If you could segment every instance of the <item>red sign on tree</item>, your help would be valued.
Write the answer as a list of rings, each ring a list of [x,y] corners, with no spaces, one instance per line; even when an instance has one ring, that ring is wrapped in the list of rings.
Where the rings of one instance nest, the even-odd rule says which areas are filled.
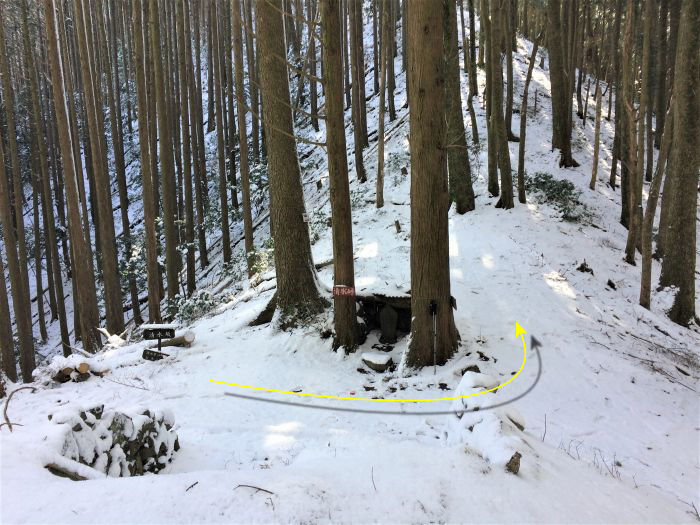
[[[354,287],[343,285],[335,285],[333,288],[333,297],[351,297],[355,296],[355,291]]]

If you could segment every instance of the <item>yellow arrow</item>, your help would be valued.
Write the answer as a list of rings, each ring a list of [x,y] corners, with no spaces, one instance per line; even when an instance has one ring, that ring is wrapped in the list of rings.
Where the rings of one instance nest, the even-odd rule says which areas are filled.
[[[438,398],[418,399],[379,399],[348,396],[338,396],[297,392],[231,383],[211,379],[210,382],[225,385],[261,391],[271,392],[292,395],[318,398],[361,401],[371,401],[388,402],[411,403],[426,402],[443,401],[466,398],[483,394],[497,390],[503,387],[515,379],[522,371],[525,365],[527,358],[527,349],[523,333],[527,333],[520,324],[516,322],[516,338],[522,335],[523,345],[523,360],[519,369],[515,375],[503,383],[490,389],[474,393],[456,396]]]

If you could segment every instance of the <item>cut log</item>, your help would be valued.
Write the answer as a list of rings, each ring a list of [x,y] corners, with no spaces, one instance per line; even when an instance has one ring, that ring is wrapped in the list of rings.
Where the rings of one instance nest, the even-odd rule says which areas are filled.
[[[194,332],[188,331],[183,334],[174,338],[161,341],[161,347],[177,346],[178,347],[190,347],[195,340],[195,336]],[[157,348],[158,344],[157,343],[150,346],[149,348]]]
[[[83,362],[78,365],[76,369],[80,374],[84,374],[88,373],[90,369],[90,365],[86,362]]]
[[[45,466],[49,471],[55,475],[62,477],[68,478],[74,481],[78,481],[87,480],[88,478],[81,476],[81,475],[55,463],[52,463]]]

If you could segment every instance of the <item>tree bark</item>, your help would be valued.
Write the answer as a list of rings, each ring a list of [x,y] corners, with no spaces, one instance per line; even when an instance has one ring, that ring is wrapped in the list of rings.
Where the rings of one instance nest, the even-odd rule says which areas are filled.
[[[674,190],[668,195],[664,193],[663,206],[669,207],[664,257],[662,264],[660,284],[664,286],[674,286],[678,288],[669,316],[676,323],[686,325],[695,318],[695,281],[698,171],[700,160],[700,98],[698,92],[698,80],[700,76],[700,34],[697,30],[700,25],[700,3],[690,0],[684,0],[681,12],[675,67],[673,91],[674,102],[673,133],[673,147],[670,154],[669,171],[675,177]]]
[[[334,286],[346,286],[354,289],[354,270],[351,211],[343,107],[343,97],[342,44],[340,22],[341,0],[320,0],[323,49],[323,76],[325,84],[326,102],[326,123],[329,173],[331,200],[334,272]],[[358,334],[354,296],[344,296],[336,295],[334,299],[334,321],[335,331],[334,348],[344,348],[346,353],[352,351],[357,347]],[[382,39],[382,53],[385,52],[384,39]]]
[[[17,382],[17,373],[15,359],[14,339],[13,338],[9,306],[8,295],[5,277],[5,271],[2,258],[2,253],[0,250],[0,276],[2,276],[0,284],[0,354],[2,361],[2,370],[9,380],[13,382]]]
[[[72,249],[73,261],[81,261],[80,280],[74,276],[72,280],[75,285],[74,298],[74,311],[79,312],[77,316],[83,347],[88,352],[93,353],[100,347],[100,340],[95,331],[99,324],[94,272],[89,247],[89,237],[86,237],[82,226],[78,188],[78,173],[74,156],[73,140],[78,140],[69,122],[68,105],[66,99],[64,65],[62,58],[65,48],[59,40],[59,32],[56,20],[56,9],[55,0],[44,0],[47,39],[50,59],[51,81],[64,176],[65,188],[69,210],[68,219]]]
[[[652,234],[654,218],[662,180],[664,176],[669,153],[671,146],[673,130],[673,108],[671,103],[668,112],[667,122],[669,126],[662,140],[661,148],[657,163],[656,171],[649,189],[649,195],[643,220],[642,233],[642,266],[639,304],[645,308],[650,309],[652,254]]]
[[[389,59],[389,40],[388,36],[390,29],[389,2],[382,1],[381,28],[381,59],[380,64],[381,72],[379,92],[379,102],[378,113],[379,113],[377,150],[378,154],[377,169],[376,192],[376,207],[381,209],[384,205],[384,167],[385,145],[385,99],[387,75],[387,63]]]
[[[459,335],[454,322],[450,293],[448,226],[449,200],[445,150],[446,140],[446,125],[444,117],[445,98],[444,26],[444,10],[436,8],[432,0],[415,0],[411,4],[408,26],[408,43],[409,65],[407,72],[411,95],[409,99],[411,167],[411,306],[412,311],[411,336],[406,362],[407,366],[419,368],[433,364],[444,364],[453,354],[458,344]],[[433,319],[430,308],[435,303],[435,348],[433,334]]]
[[[525,171],[524,166],[525,146],[526,132],[528,92],[537,53],[542,36],[541,32],[534,40],[523,91],[520,113],[520,129],[519,133],[520,139],[518,161],[518,199],[520,203],[525,204],[526,200],[524,177]]]
[[[475,209],[474,191],[472,186],[471,173],[462,108],[460,80],[457,16],[455,3],[451,0],[443,0],[445,26],[444,31],[444,51],[446,86],[445,101],[445,115],[447,126],[447,158],[450,202],[455,201],[457,214],[462,214]]]
[[[74,0],[74,9],[80,67],[92,155],[92,161],[98,209],[99,247],[99,258],[102,263],[102,271],[107,329],[110,333],[121,333],[124,329],[121,286],[119,276],[116,248],[116,239],[112,209],[111,193],[107,163],[103,110],[100,95],[94,81],[97,67],[94,47],[84,20],[88,14],[84,0]]]
[[[300,172],[293,132],[287,69],[279,57],[285,55],[285,48],[281,0],[256,0],[256,10],[259,24],[258,39],[260,46],[259,64],[260,68],[265,134],[267,145],[271,219],[274,226],[273,230],[275,265],[277,280],[277,308],[281,313],[281,327],[293,326],[297,321],[322,311],[323,302],[319,296],[312,259]]]
[[[567,167],[574,167],[579,165],[573,158],[571,151],[571,119],[569,114],[571,110],[571,98],[570,80],[567,72],[571,71],[567,66],[565,61],[567,56],[565,43],[568,35],[562,31],[561,16],[561,5],[560,0],[549,0],[547,11],[548,23],[547,34],[552,102],[552,149],[559,149],[561,154],[560,166]]]
[[[252,255],[254,251],[252,213],[251,209],[248,155],[245,98],[243,86],[243,60],[241,26],[241,0],[232,0],[231,6],[232,12],[232,26],[234,45],[233,45],[235,68],[236,94],[238,114],[238,122],[240,157],[240,168],[242,189],[244,233],[247,267],[249,276],[253,275]]]
[[[154,187],[156,183],[151,168],[152,164],[151,155],[156,155],[155,151],[151,152],[150,129],[156,123],[149,120],[149,113],[147,109],[151,101],[147,98],[146,75],[146,68],[144,47],[148,45],[145,33],[146,22],[143,18],[143,14],[148,12],[148,6],[144,6],[139,0],[132,0],[132,26],[134,31],[135,65],[136,88],[138,100],[138,121],[141,177],[144,195],[143,196],[146,260],[148,298],[149,320],[153,323],[161,322],[160,305],[160,293],[157,257],[158,243],[156,232],[156,218],[157,212],[155,206]]]

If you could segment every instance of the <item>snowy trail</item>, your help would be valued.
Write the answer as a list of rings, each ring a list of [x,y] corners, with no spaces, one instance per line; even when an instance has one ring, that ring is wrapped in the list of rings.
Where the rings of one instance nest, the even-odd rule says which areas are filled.
[[[591,159],[592,120],[583,132],[577,119],[574,155],[582,166],[573,170],[559,170],[557,155],[550,151],[551,127],[548,71],[535,67],[531,95],[538,89],[540,113],[528,118],[526,166],[530,174],[542,170],[577,186],[595,225],[562,222],[558,211],[528,195],[529,203],[506,212],[494,208],[495,200],[486,194],[486,149],[471,156],[477,209],[465,215],[450,214],[450,255],[452,290],[459,306],[454,316],[463,341],[457,355],[433,377],[432,369],[409,375],[361,373],[361,354],[377,342],[376,333],[352,356],[333,354],[330,341],[317,337],[323,324],[283,334],[268,326],[248,327],[273,294],[270,281],[253,291],[221,288],[235,297],[189,327],[196,333],[196,345],[163,362],[142,361],[143,342],[106,352],[100,361],[112,371],[107,376],[18,394],[9,409],[12,420],[25,426],[1,434],[2,522],[147,523],[252,522],[563,522],[689,522],[695,517],[691,506],[700,507],[699,333],[675,326],[662,314],[669,297],[653,291],[651,312],[638,306],[639,269],[622,262],[626,231],[618,224],[619,195],[601,181],[594,192],[587,189]],[[448,395],[457,389],[463,368],[473,365],[501,380],[519,368],[523,348],[514,336],[516,320],[542,343],[542,376],[532,390],[512,404],[525,418],[521,471],[516,477],[485,461],[474,448],[451,444],[446,435],[452,415],[402,415],[323,410],[229,396],[246,392],[208,382],[212,379],[316,393],[404,398]],[[74,402],[121,407],[145,405],[173,410],[182,449],[160,475],[75,482],[57,478],[44,469],[45,436],[52,431],[46,417],[58,407]],[[396,91],[397,121],[386,147],[385,208],[375,210],[376,142],[364,151],[368,183],[357,184],[349,154],[357,291],[402,293],[410,289],[410,181],[400,170],[409,165],[404,84],[401,76]],[[322,151],[305,152],[304,181],[316,263],[331,257],[327,183],[318,191],[314,183],[327,175]],[[514,398],[531,387],[539,370],[531,357],[520,378],[489,398],[499,402]],[[517,107],[530,43],[520,40],[515,63]],[[601,174],[609,170],[612,125],[603,121],[601,143]],[[303,404],[366,408],[366,403],[302,400]],[[484,110],[474,99],[481,138],[486,136]],[[397,364],[408,342],[403,337],[389,353]],[[376,117],[376,96],[368,99],[370,130]],[[318,271],[324,285],[332,284],[331,266]],[[255,232],[258,245],[269,235],[265,224]],[[269,401],[285,401],[285,396],[262,393],[256,396]],[[450,402],[430,404],[425,410],[450,410]],[[585,259],[594,274],[575,270]],[[518,144],[510,144],[512,158],[516,158]]]

